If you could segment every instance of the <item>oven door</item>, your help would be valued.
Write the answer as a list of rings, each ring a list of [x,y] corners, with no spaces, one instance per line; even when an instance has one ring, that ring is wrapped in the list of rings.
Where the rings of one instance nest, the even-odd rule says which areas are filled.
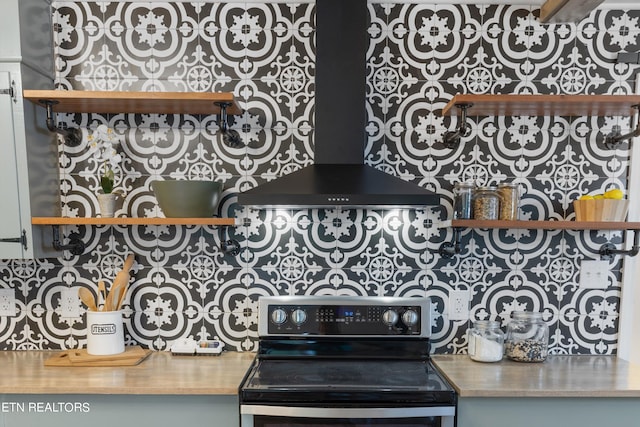
[[[241,405],[241,427],[322,427],[353,426],[362,427],[366,426],[389,427],[455,427],[455,406],[372,408],[338,408],[304,407],[270,406],[262,405]]]

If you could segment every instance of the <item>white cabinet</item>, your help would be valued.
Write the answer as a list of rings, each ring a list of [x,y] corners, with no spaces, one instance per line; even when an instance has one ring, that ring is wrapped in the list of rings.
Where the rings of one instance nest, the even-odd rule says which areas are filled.
[[[0,199],[5,207],[2,211],[0,225],[0,258],[6,258],[14,254],[19,254],[22,246],[23,227],[21,221],[20,202],[18,180],[18,170],[15,146],[15,135],[13,109],[14,99],[12,95],[14,91],[11,85],[11,74],[6,71],[0,71],[0,136],[0,150],[1,154],[0,159]]]
[[[52,244],[51,227],[32,226],[31,216],[59,216],[60,209],[57,146],[55,138],[46,127],[46,112],[21,96],[23,89],[50,89],[53,84],[52,53],[51,48],[50,5],[43,0],[3,0],[3,10],[0,16],[0,27],[4,29],[0,43],[0,258],[28,258],[58,256],[60,252],[53,249]]]
[[[51,227],[32,225],[31,217],[40,215],[45,216],[59,215],[60,209],[59,193],[60,185],[58,173],[56,146],[50,133],[44,126],[45,115],[30,102],[23,100],[21,90],[25,67],[17,63],[0,63],[0,165],[0,259],[15,258],[28,258],[58,256],[60,252],[54,250],[52,246],[53,237]]]

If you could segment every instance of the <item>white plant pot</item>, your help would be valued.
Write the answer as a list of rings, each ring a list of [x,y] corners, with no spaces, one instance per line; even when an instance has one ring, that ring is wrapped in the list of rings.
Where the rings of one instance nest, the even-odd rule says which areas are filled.
[[[116,209],[116,204],[119,198],[119,195],[114,193],[106,194],[98,194],[99,212],[101,217],[110,218],[114,217]]]

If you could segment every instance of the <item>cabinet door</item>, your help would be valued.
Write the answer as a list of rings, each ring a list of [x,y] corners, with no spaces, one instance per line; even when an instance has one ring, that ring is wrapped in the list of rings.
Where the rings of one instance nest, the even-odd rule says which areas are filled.
[[[22,244],[18,241],[21,237],[23,228],[21,222],[17,163],[15,145],[15,136],[13,106],[14,100],[10,92],[11,80],[9,72],[0,72],[0,202],[2,206],[0,210],[0,258],[13,258],[22,257]]]

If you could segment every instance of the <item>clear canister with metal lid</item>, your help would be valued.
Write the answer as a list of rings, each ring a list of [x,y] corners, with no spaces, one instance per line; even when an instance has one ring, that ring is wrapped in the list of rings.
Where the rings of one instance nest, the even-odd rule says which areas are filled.
[[[474,191],[473,202],[473,215],[475,220],[495,220],[499,219],[500,205],[500,197],[496,187],[479,187]]]
[[[472,219],[473,215],[472,202],[475,185],[470,182],[461,182],[454,185],[454,219]]]
[[[512,360],[522,362],[542,362],[547,359],[549,333],[547,324],[544,321],[540,312],[513,311],[512,318],[507,327],[507,331],[505,337],[505,353],[506,357]]]
[[[500,209],[499,220],[518,220],[519,214],[518,216],[520,196],[519,185],[514,183],[503,183],[498,186],[498,192],[500,196]]]
[[[488,320],[478,320],[473,323],[473,327],[468,330],[468,355],[472,360],[482,362],[498,362],[503,358],[504,346],[504,334],[500,327],[500,322]]]

